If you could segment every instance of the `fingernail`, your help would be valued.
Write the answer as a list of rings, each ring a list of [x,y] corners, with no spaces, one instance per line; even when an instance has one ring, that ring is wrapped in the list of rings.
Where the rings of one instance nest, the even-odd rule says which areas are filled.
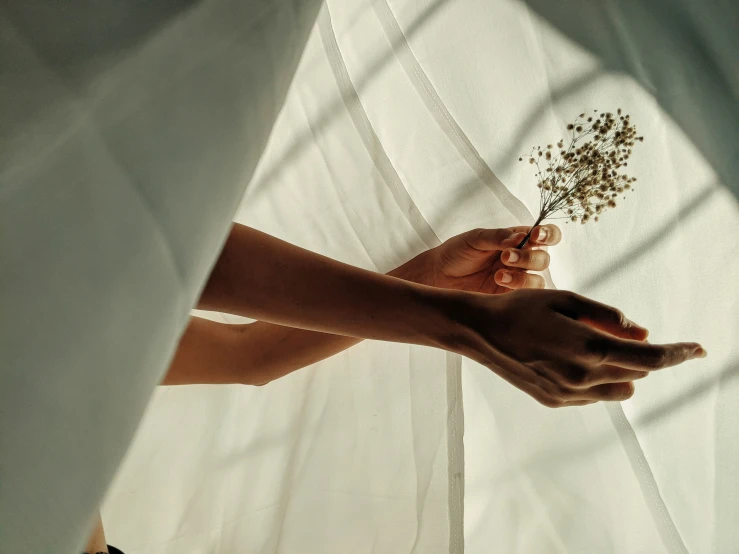
[[[508,283],[512,281],[512,277],[509,273],[505,272],[501,275],[501,277],[500,279],[502,283]]]
[[[513,263],[514,263],[519,260],[519,255],[516,251],[510,250],[507,257],[508,262]]]
[[[541,241],[545,240],[548,234],[547,230],[545,228],[541,228],[539,231],[537,240]]]
[[[701,346],[694,351],[694,355],[700,358],[705,358],[707,355],[707,353]]]

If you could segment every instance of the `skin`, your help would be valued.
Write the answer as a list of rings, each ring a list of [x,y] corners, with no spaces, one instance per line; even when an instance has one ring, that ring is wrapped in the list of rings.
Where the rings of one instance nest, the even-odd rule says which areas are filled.
[[[169,385],[209,383],[262,385],[349,348],[363,339],[312,331],[263,322],[241,325],[225,325],[193,316],[181,340],[173,362],[162,384]],[[549,255],[545,248],[561,242],[561,232],[555,225],[548,225],[544,227],[548,237],[530,241],[515,262],[509,261],[507,253],[500,261],[497,254],[507,247],[511,253],[528,230],[525,226],[505,229],[475,230],[455,236],[436,248],[428,250],[388,273],[388,275],[419,284],[452,290],[471,291],[500,295],[522,288],[544,288],[544,278],[530,271],[543,271],[549,267]],[[218,283],[210,283],[197,307],[211,310],[212,296],[230,296]],[[511,274],[512,281],[501,285],[505,271]],[[228,303],[228,297],[220,302]]]
[[[698,343],[650,344],[646,340],[649,331],[626,318],[620,310],[567,291],[544,290],[544,279],[535,273],[549,268],[548,248],[561,242],[561,230],[553,224],[537,227],[522,251],[515,248],[529,230],[526,226],[503,229],[476,229],[454,237],[382,276],[310,252],[245,226],[235,224],[196,307],[261,320],[247,325],[229,325],[192,317],[161,385],[241,383],[260,386],[349,348],[365,338],[425,345],[455,352],[475,360],[545,406],[555,408],[629,399],[634,393],[634,381],[663,369],[706,354]],[[92,541],[104,541],[102,522],[98,520],[88,551],[98,552]]]
[[[621,311],[568,291],[543,290],[543,278],[529,271],[541,271],[549,265],[549,253],[541,247],[554,246],[561,240],[561,231],[552,224],[535,229],[529,246],[518,252],[520,260],[511,263],[510,255],[528,228],[469,231],[421,254],[385,276],[369,272],[308,251],[242,225],[235,225],[203,292],[198,307],[259,319],[254,325],[221,327],[193,319],[164,384],[203,383],[202,368],[210,365],[207,382],[237,382],[260,385],[343,350],[363,338],[425,345],[452,351],[476,360],[545,406],[558,407],[628,399],[634,392],[633,381],[655,371],[706,355],[698,343],[650,344],[645,340],[649,331],[627,319]],[[502,281],[506,271],[513,275],[510,284]]]

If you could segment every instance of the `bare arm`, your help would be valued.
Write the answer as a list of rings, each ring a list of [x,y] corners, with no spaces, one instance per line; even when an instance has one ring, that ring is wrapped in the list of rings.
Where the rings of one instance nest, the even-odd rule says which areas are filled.
[[[243,325],[229,325],[199,318],[193,316],[180,342],[174,359],[161,385],[208,384],[235,384],[262,385],[336,354],[358,343],[364,339],[295,328],[261,321]],[[423,257],[417,257],[387,274],[421,284],[427,284],[429,272]],[[209,283],[207,290],[212,297],[217,294],[215,283]],[[201,301],[197,307],[212,306]],[[220,302],[227,303],[229,298],[223,298]]]
[[[338,353],[358,343],[362,339],[262,322],[245,325],[227,325],[193,317],[180,343],[176,356],[162,384],[167,385],[190,384],[220,384],[235,383],[261,385]],[[542,277],[527,271],[542,271],[549,266],[548,252],[531,248],[556,245],[562,237],[557,226],[546,226],[546,239],[535,235],[516,262],[503,262],[498,255],[502,249],[518,243],[528,228],[473,230],[450,239],[437,248],[425,251],[387,274],[416,283],[449,289],[481,291],[490,294],[501,294],[522,288],[538,288],[543,286]],[[215,303],[225,311],[234,310],[230,306],[241,297],[240,289],[249,283],[238,276],[249,269],[233,260],[254,260],[250,253],[251,241],[237,237],[228,244],[224,255],[229,255],[232,261],[220,260],[198,306],[212,309]],[[504,270],[510,271],[513,279],[505,285],[499,285]],[[235,225],[232,233],[249,232],[243,226]],[[277,240],[278,249],[292,246]],[[230,272],[234,275],[225,280],[222,274]],[[282,255],[289,256],[293,246]]]
[[[256,230],[237,224],[233,229],[202,293],[198,308],[234,314],[284,326],[352,337],[440,346],[445,336],[453,331],[453,320],[445,315],[444,301],[460,293],[418,284],[354,267],[298,247]]]
[[[208,384],[235,384],[262,385],[342,351],[363,340],[355,338],[298,329],[262,322],[243,325],[230,325],[193,317],[181,341],[174,359],[161,385]]]
[[[362,270],[305,250],[255,230],[236,225],[205,288],[198,307],[241,315],[312,332],[434,346],[462,354],[484,365],[546,406],[576,406],[604,400],[622,400],[634,394],[633,380],[645,377],[648,372],[675,365],[706,354],[697,343],[644,344],[647,331],[629,320],[616,309],[566,291],[516,290],[503,296],[465,292],[493,290],[508,282],[499,277],[511,268],[492,265],[460,277],[456,269],[476,264],[488,255],[485,244],[492,241],[509,248],[511,239],[496,238],[503,230],[475,230],[458,238],[469,245],[441,264],[455,269],[445,276],[459,278],[465,284],[456,291],[432,287]],[[259,324],[221,332],[188,334],[199,326],[215,328],[212,323],[192,322],[177,356],[187,364],[189,347],[218,356],[230,371],[247,362],[264,369],[250,376],[251,382],[258,385],[350,346],[350,341],[304,334]],[[218,382],[246,382],[225,371]],[[543,254],[522,250],[517,253],[528,261]],[[522,283],[532,277],[519,271],[512,282]],[[205,339],[226,347],[201,348]],[[286,345],[305,346],[286,354]]]

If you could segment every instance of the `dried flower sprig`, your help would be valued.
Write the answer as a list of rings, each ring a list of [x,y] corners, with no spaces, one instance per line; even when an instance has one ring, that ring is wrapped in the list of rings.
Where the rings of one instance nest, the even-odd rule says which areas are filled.
[[[566,125],[570,135],[569,145],[565,148],[565,141],[561,139],[555,146],[550,144],[545,147],[534,147],[529,154],[520,157],[518,161],[525,161],[536,166],[537,186],[541,191],[539,217],[518,248],[525,246],[534,228],[546,219],[563,219],[584,224],[592,220],[597,221],[603,212],[616,207],[616,197],[628,190],[634,191],[633,184],[638,180],[618,171],[627,166],[635,144],[644,140],[644,136],[637,136],[636,127],[631,121],[629,115],[623,115],[620,107],[615,114],[594,110],[593,115],[580,114],[573,123]],[[551,217],[557,213],[562,213],[561,217]]]

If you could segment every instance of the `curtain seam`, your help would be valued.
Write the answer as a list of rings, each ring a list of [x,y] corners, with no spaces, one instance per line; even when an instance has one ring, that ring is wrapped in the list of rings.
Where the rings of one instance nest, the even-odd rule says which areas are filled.
[[[368,118],[346,67],[335,37],[328,4],[324,4],[318,19],[318,23],[321,39],[340,93],[341,99],[350,115],[356,129],[396,203],[410,224],[427,247],[431,248],[440,245],[441,241],[407,191],[385,151]]]
[[[659,488],[633,428],[627,418],[620,403],[609,402],[606,406],[607,411],[618,434],[625,451],[635,473],[647,505],[657,525],[658,531],[667,550],[672,553],[690,554],[672,518],[660,493]]]
[[[415,204],[399,177],[373,129],[351,80],[339,49],[333,29],[328,4],[325,4],[318,22],[321,38],[344,104],[369,153],[397,204],[421,239],[429,246],[438,246],[441,242],[433,229]],[[457,354],[446,352],[447,427],[447,476],[448,488],[447,497],[449,513],[449,539],[448,550],[450,554],[463,554],[464,548],[463,498],[464,492],[464,468],[463,415],[461,381],[461,357]],[[347,95],[353,99],[352,103],[347,102]]]
[[[522,221],[533,217],[523,203],[509,192],[482,157],[446,107],[413,53],[401,28],[386,0],[378,0],[372,3],[375,13],[396,57],[408,78],[442,130],[471,168],[508,209]],[[634,431],[620,405],[615,406],[608,405],[607,409],[633,467],[640,469],[636,472],[641,487],[649,501],[647,502],[660,529],[660,533],[667,547],[669,538],[674,548],[668,548],[672,551],[687,554],[689,553],[666,507]],[[555,288],[548,269],[545,274],[549,287]],[[448,385],[452,388],[458,386],[451,376]]]
[[[483,158],[446,107],[412,51],[406,37],[386,0],[378,0],[372,3],[375,13],[395,55],[406,75],[438,125],[462,157],[482,182],[523,225],[527,221],[532,224],[535,218],[526,207],[500,180]],[[549,288],[555,288],[548,269],[542,273]]]
[[[482,157],[446,107],[410,48],[407,39],[386,0],[378,0],[372,4],[376,15],[396,57],[404,71],[438,124],[458,151],[483,182],[508,209],[522,220],[533,217],[524,206],[502,183]]]
[[[449,535],[449,554],[463,554],[464,550],[464,444],[463,440],[464,430],[464,416],[461,380],[461,371],[462,361],[460,355],[446,352],[447,400],[448,413],[447,422],[448,470],[448,503],[450,516]]]

